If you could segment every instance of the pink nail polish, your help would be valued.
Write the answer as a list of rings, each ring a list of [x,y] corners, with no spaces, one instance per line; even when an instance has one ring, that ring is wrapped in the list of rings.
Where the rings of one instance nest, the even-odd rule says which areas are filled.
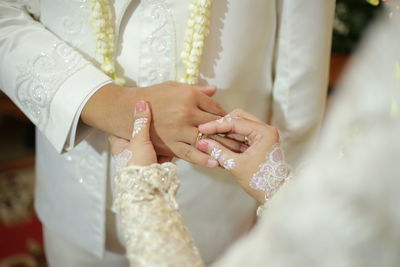
[[[144,113],[142,112],[146,111],[146,102],[144,101],[138,101],[136,104],[135,109],[136,113]]]
[[[208,143],[206,141],[202,140],[198,141],[196,144],[196,148],[200,150],[201,151],[206,152],[208,148]]]

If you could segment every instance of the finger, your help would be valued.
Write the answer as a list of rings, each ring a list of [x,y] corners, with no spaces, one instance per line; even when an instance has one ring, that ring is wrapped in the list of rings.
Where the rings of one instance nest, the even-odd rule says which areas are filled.
[[[171,148],[177,157],[184,160],[194,164],[204,166],[210,168],[214,168],[218,166],[218,162],[214,159],[213,159],[208,155],[202,152],[201,152],[194,147],[184,143],[180,142],[179,142],[175,144],[173,148]]]
[[[149,105],[144,101],[138,101],[135,106],[134,124],[132,134],[132,142],[138,143],[138,144],[142,143],[146,143],[150,141],[150,130],[151,114]]]
[[[245,151],[248,147],[248,146],[244,144],[244,138],[243,136],[241,141],[240,141],[233,139],[230,138],[226,136],[216,135],[206,135],[206,138],[214,140],[221,144],[225,147],[232,151],[236,152],[238,152],[236,153]]]
[[[206,135],[207,138],[212,139],[222,144],[226,147],[236,152],[242,152],[247,149],[247,146],[245,146],[244,142],[239,142],[235,140],[218,135]],[[198,128],[194,127],[192,127],[185,130],[185,134],[182,139],[180,141],[188,144],[195,145],[197,141],[199,136],[199,132]]]
[[[211,97],[214,96],[217,91],[217,87],[213,85],[206,86],[194,85],[189,85],[185,83],[167,82],[168,85],[175,87],[177,86],[182,87],[191,88],[196,90]]]
[[[217,160],[220,166],[230,171],[236,168],[237,164],[238,154],[237,154],[225,147],[221,144],[213,140],[209,139],[205,139],[198,142],[197,141],[196,148],[208,154],[213,159]]]
[[[195,115],[193,116],[191,121],[192,125],[196,127],[196,129],[198,125],[206,123],[212,121],[214,121],[221,118],[221,116],[216,115],[200,110],[199,110],[193,114]]]
[[[195,86],[195,89],[203,93],[204,94],[208,95],[210,97],[214,96],[217,91],[217,87],[215,86],[205,86],[207,87],[201,86]]]
[[[244,136],[237,134],[229,133],[225,135],[226,137],[237,141],[242,143],[246,143],[246,139],[245,136]]]
[[[210,97],[204,94],[198,94],[197,100],[197,104],[200,109],[204,111],[215,115],[222,116],[226,115],[226,111],[223,109],[219,103]]]
[[[111,134],[108,138],[109,141],[111,146],[111,154],[114,156],[120,153],[126,148],[129,143],[129,141],[125,139],[112,135]]]
[[[263,124],[263,121],[259,119],[259,118],[252,114],[244,110],[240,109],[236,109],[229,113],[232,117],[239,117],[243,118],[257,122],[262,122]]]
[[[193,126],[194,127],[186,127],[180,132],[182,136],[179,141],[187,144],[194,145],[195,145],[199,136],[199,130],[198,128]],[[234,144],[232,144],[232,148],[235,148]],[[230,145],[231,143],[230,144],[227,140],[228,145]],[[232,142],[234,142],[233,140]]]
[[[150,129],[151,115],[150,106],[144,101],[138,101],[135,106],[134,125],[132,133],[132,138],[128,146],[129,150],[133,151],[133,155],[127,164],[131,165],[135,165],[146,166],[157,162],[157,158],[155,150],[150,138]]]
[[[182,137],[179,141],[187,144],[194,145],[195,145],[196,142],[199,134],[199,129],[198,131],[197,127],[186,127],[181,132]]]
[[[199,125],[199,131],[204,134],[214,134],[229,133],[238,134],[243,136],[247,136],[250,143],[260,134],[264,134],[266,125],[261,123],[252,121],[242,118],[230,118],[228,119],[213,121],[205,124]]]

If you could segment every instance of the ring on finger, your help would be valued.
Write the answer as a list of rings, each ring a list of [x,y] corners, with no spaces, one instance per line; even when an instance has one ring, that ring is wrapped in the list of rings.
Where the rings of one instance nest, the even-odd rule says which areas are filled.
[[[249,146],[249,140],[247,136],[244,136],[244,144],[248,146]]]
[[[196,143],[203,139],[205,137],[203,133],[199,132],[198,133],[196,139]]]

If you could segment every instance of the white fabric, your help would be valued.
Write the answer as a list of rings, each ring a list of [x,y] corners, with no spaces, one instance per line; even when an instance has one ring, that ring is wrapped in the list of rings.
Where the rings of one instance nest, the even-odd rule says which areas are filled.
[[[384,23],[375,26],[351,66],[346,78],[341,87],[340,96],[332,103],[333,109],[329,115],[320,146],[311,159],[312,164],[301,175],[285,185],[270,202],[262,219],[251,233],[238,242],[214,267],[265,266],[283,267],[288,266],[327,266],[359,267],[380,266],[390,267],[400,266],[400,213],[399,208],[400,168],[398,163],[400,159],[400,110],[395,108],[400,102],[400,49],[400,17],[397,13],[392,19],[385,16]]]
[[[14,1],[0,0],[0,86],[37,126],[37,165],[36,208],[41,219],[48,228],[88,251],[100,257],[104,251],[105,203],[106,180],[112,173],[105,136],[97,131],[88,131],[78,124],[79,113],[89,96],[109,79],[96,68],[98,59],[94,53],[94,43],[88,20],[87,0],[41,0],[38,8],[29,8],[40,13],[40,23],[33,21],[24,6]],[[325,99],[334,0],[314,1],[283,0],[265,1],[226,0],[214,2],[212,10],[211,33],[207,40],[203,62],[201,83],[213,84],[221,88],[216,98],[228,111],[238,107],[246,109],[266,120],[270,117],[283,134],[283,140],[288,160],[294,162],[306,147],[315,133],[320,121]],[[130,85],[148,85],[174,78],[183,70],[179,58],[187,16],[188,0],[144,0],[140,1],[114,0],[118,41],[118,68],[128,79]],[[230,243],[251,225],[255,203],[234,184],[231,177],[219,170],[209,171],[178,161],[182,187],[177,197],[184,217],[206,262],[210,262]],[[60,155],[61,151],[76,145],[70,152]],[[87,138],[77,146],[77,141]],[[23,0],[24,3],[38,2]]]
[[[129,263],[127,259],[119,254],[114,252],[109,251],[105,251],[104,255],[102,259],[99,258],[93,254],[81,249],[80,247],[73,243],[59,236],[59,235],[44,227],[43,231],[44,237],[44,242],[46,255],[46,259],[49,266],[53,267],[72,267],[76,266],[95,267],[128,267]]]
[[[400,139],[400,68],[398,44],[400,40],[400,15],[390,21],[387,17],[373,29],[362,50],[358,53],[342,86],[340,95],[333,103],[333,109],[329,115],[319,148],[311,155],[310,164],[303,173],[288,181],[274,197],[266,203],[263,215],[251,233],[233,246],[213,267],[257,266],[298,267],[320,266],[367,267],[371,266],[400,267],[400,212],[398,208],[400,181],[399,177]],[[154,164],[146,167],[132,166],[125,169],[116,177],[117,189],[116,202],[126,208],[119,210],[125,233],[129,233],[128,245],[137,246],[135,251],[142,254],[137,258],[147,257],[148,261],[144,260],[144,266],[196,266],[200,259],[193,258],[191,263],[181,263],[194,256],[190,233],[186,233],[183,221],[177,220],[176,206],[173,193],[176,189],[175,170],[165,172],[164,165]],[[158,253],[155,261],[153,252],[164,246],[173,250],[168,253]],[[137,213],[145,213],[143,226],[137,226]],[[164,228],[170,223],[175,223],[173,235]],[[167,246],[175,243],[177,234],[182,246]],[[131,239],[144,238],[143,242],[136,242]],[[174,169],[174,165],[170,164],[166,167]],[[136,187],[141,188],[136,191],[130,189]],[[168,265],[172,261],[177,264]],[[370,68],[373,63],[376,68]]]
[[[197,248],[191,235],[184,223],[181,215],[178,211],[178,205],[175,198],[176,193],[179,187],[179,181],[176,177],[176,165],[170,162],[161,164],[153,164],[149,166],[130,166],[122,169],[114,178],[115,192],[114,206],[123,234],[126,246],[126,257],[129,259],[131,267],[164,266],[183,266],[204,267]]]

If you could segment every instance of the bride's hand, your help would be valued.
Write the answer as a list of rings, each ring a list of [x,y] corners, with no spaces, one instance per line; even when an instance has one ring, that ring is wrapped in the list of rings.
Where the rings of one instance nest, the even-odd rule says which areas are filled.
[[[150,106],[144,101],[138,101],[135,106],[134,123],[131,141],[114,136],[110,136],[109,139],[111,146],[111,152],[115,159],[117,171],[126,166],[131,165],[147,166],[158,162],[156,153],[153,145],[151,141],[149,132],[151,120],[151,113]],[[163,159],[159,160],[163,162]]]
[[[240,141],[247,137],[248,146],[242,146],[242,153],[237,153],[230,150],[215,140],[208,139],[204,139],[197,142],[196,147],[200,150],[209,154],[213,158],[217,160],[221,166],[230,171],[235,177],[242,188],[253,197],[263,204],[268,196],[268,192],[271,188],[271,194],[274,186],[279,187],[282,182],[280,178],[287,176],[285,172],[289,171],[284,161],[283,155],[281,150],[277,149],[275,145],[279,143],[279,134],[277,129],[266,124],[253,115],[242,110],[235,110],[222,119],[203,124],[199,126],[199,131],[205,135],[221,134],[225,134]],[[271,172],[267,172],[266,168],[272,167],[265,165],[270,154],[274,149],[273,157],[277,156],[276,161],[277,165],[272,166],[273,174],[277,174],[280,177],[272,177]],[[272,183],[270,188],[264,186],[266,184],[260,185],[261,190],[256,190],[254,184],[250,186],[253,180],[261,183],[267,180]],[[265,164],[263,168],[260,167]]]

